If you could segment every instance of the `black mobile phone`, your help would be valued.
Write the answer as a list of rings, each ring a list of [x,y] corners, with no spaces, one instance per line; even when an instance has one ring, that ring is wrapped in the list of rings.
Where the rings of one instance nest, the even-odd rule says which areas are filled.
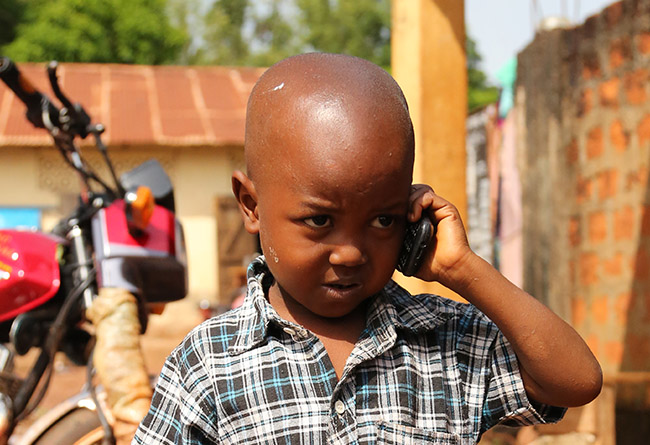
[[[425,252],[432,241],[435,231],[435,226],[428,217],[423,215],[418,221],[408,224],[404,240],[398,261],[397,268],[404,276],[413,276],[419,269],[425,256]]]

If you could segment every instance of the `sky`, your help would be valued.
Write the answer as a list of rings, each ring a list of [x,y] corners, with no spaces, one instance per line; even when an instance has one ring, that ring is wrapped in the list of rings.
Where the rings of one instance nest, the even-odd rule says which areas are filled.
[[[534,23],[538,23],[542,18],[550,16],[563,16],[567,18],[573,23],[578,24],[583,23],[586,18],[599,12],[607,6],[615,2],[615,0],[465,0],[466,32],[477,42],[478,50],[482,57],[481,68],[488,76],[489,80],[496,84],[496,73],[504,64],[532,41],[534,34]]]

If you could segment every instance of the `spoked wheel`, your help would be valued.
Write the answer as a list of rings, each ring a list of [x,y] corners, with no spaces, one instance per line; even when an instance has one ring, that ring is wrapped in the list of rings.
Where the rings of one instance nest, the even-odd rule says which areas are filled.
[[[48,430],[35,441],[33,445],[50,445],[54,444],[67,445],[95,445],[100,444],[104,436],[103,431],[98,417],[95,412],[85,408],[79,408],[70,412],[51,426]]]

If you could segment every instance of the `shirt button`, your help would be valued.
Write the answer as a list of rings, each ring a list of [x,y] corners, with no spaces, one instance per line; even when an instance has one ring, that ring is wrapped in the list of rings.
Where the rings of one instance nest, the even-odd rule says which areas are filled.
[[[294,329],[288,327],[284,327],[283,330],[286,333],[292,337],[294,337],[296,333]]]
[[[335,411],[340,415],[342,415],[345,411],[345,407],[344,403],[340,400],[337,400],[335,403]]]

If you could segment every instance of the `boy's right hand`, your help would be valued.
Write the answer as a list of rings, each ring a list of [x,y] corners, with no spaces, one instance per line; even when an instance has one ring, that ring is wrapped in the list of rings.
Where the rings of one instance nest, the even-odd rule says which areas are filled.
[[[602,374],[599,364],[587,346],[574,329],[537,300],[510,282],[488,263],[471,251],[458,210],[450,203],[437,195],[427,185],[413,185],[411,191],[408,221],[416,221],[425,211],[437,225],[435,240],[416,276],[427,281],[435,280],[459,294],[490,318],[501,330],[512,346],[516,354],[524,386],[529,397],[538,402],[556,406],[578,406],[588,403],[598,395],[602,386]]]
[[[411,189],[408,218],[409,222],[416,222],[425,211],[437,228],[431,247],[428,249],[422,265],[415,276],[426,281],[437,281],[453,290],[459,282],[465,278],[462,273],[463,269],[462,265],[474,254],[470,248],[464,227],[458,211],[454,205],[436,194],[430,186],[423,184],[413,184]]]

